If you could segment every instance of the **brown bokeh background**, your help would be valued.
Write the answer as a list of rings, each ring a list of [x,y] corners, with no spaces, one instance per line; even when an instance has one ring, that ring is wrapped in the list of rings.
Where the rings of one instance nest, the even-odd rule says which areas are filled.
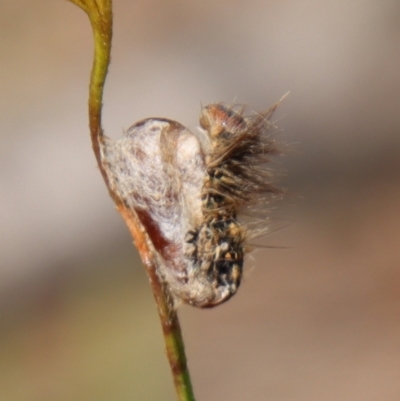
[[[238,294],[228,303],[213,310],[179,309],[197,400],[266,401],[400,400],[400,4],[397,0],[321,2],[317,1],[217,0],[190,1],[178,0],[115,0],[115,31],[112,63],[105,93],[104,123],[108,136],[116,137],[133,122],[148,116],[169,117],[195,129],[201,104],[218,101],[246,103],[249,110],[264,110],[289,90],[290,94],[278,112],[280,141],[290,144],[288,153],[276,163],[281,185],[289,189],[286,199],[274,207],[271,234],[259,240],[260,245],[289,249],[259,248],[247,259],[245,280]],[[124,226],[105,190],[90,147],[86,109],[88,77],[92,54],[91,31],[85,14],[67,1],[0,0],[0,133],[2,144],[0,151],[0,401],[145,400],[175,400],[157,315],[145,274]]]

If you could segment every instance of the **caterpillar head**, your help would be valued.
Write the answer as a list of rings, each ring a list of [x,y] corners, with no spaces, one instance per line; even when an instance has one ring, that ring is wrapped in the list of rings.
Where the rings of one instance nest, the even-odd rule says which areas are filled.
[[[224,133],[233,133],[238,130],[242,130],[245,126],[245,121],[239,112],[238,112],[221,104],[212,104],[207,106],[206,106],[201,110],[200,119],[200,126],[207,131],[211,140],[215,140]]]

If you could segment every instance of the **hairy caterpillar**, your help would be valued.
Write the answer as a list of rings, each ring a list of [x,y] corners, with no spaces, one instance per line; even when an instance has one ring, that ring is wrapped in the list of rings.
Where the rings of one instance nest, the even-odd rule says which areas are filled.
[[[148,236],[161,267],[159,273],[168,284],[177,299],[197,307],[213,307],[225,301],[235,294],[241,282],[246,242],[251,234],[247,224],[241,224],[237,214],[267,202],[281,192],[271,184],[270,174],[265,167],[269,157],[278,153],[277,145],[269,136],[272,125],[269,120],[278,103],[265,113],[244,117],[243,111],[217,104],[208,105],[201,110],[200,125],[205,132],[197,136],[175,121],[151,118],[140,121],[129,128],[122,138],[115,141],[107,140],[102,150],[112,188],[137,215]]]

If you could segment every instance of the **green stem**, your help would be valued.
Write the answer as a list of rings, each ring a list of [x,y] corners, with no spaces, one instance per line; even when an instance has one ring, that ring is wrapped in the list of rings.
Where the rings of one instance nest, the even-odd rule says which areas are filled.
[[[179,401],[195,401],[190,378],[184,347],[184,343],[177,312],[167,284],[162,281],[157,273],[158,269],[157,262],[152,253],[148,238],[144,232],[137,217],[111,189],[101,155],[101,145],[104,138],[101,118],[103,91],[110,60],[112,37],[112,0],[69,0],[85,11],[89,17],[93,31],[94,41],[94,59],[90,81],[89,96],[89,122],[92,144],[98,165],[109,192],[127,225],[147,271],[155,298],[165,340],[167,355],[173,376],[175,386]]]
[[[110,62],[110,58],[112,39],[112,0],[69,0],[85,11],[89,18],[92,27],[94,42],[94,54],[93,63],[90,80],[88,105],[89,107],[89,124],[93,149],[100,169],[108,187],[108,181],[102,163],[101,158],[100,145],[103,139],[103,131],[101,118],[102,116],[102,103],[104,86]]]
[[[156,268],[150,266],[146,266],[150,279],[157,305],[161,323],[162,325],[166,350],[174,381],[175,388],[178,395],[178,401],[195,401],[195,399],[193,391],[184,348],[184,342],[178,316],[177,311],[174,305],[173,297],[170,292],[168,286],[159,279]]]

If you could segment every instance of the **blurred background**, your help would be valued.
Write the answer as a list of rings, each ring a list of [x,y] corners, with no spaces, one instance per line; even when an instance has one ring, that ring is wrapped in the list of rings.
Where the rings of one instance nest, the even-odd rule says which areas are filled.
[[[400,2],[395,0],[363,1],[176,0],[114,0],[115,23],[113,57],[105,92],[104,122],[107,135],[116,138],[135,121],[147,117],[169,117],[195,130],[201,105],[219,101],[246,104],[248,110],[263,111],[289,90],[290,94],[276,114],[280,129],[278,140],[289,145],[287,154],[275,163],[279,185],[289,190],[285,200],[274,205],[270,235],[256,241],[260,245],[289,249],[258,248],[247,258],[243,287],[231,301],[211,311],[182,306],[180,313],[197,401],[261,401],[400,400]],[[0,401],[141,400],[173,401],[175,397],[156,311],[147,279],[124,224],[114,208],[97,169],[89,138],[86,105],[89,72],[92,60],[92,36],[86,14],[66,1],[1,0],[0,27],[0,316]]]

